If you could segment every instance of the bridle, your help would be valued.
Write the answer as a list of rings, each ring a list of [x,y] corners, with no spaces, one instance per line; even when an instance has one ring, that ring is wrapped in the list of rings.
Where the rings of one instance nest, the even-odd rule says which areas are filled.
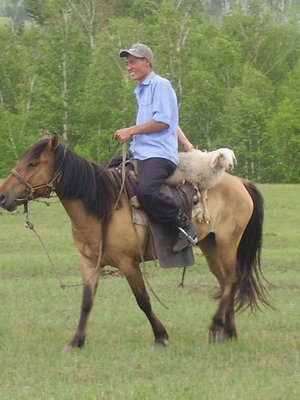
[[[59,167],[49,182],[41,185],[33,186],[27,181],[14,169],[11,170],[11,174],[21,183],[22,183],[29,192],[27,196],[22,198],[17,198],[17,204],[24,204],[25,227],[33,231],[38,239],[44,250],[46,254],[54,272],[60,283],[60,286],[62,289],[82,286],[89,282],[99,272],[101,267],[102,247],[102,240],[100,240],[99,254],[97,263],[96,268],[93,274],[88,278],[82,282],[78,284],[74,284],[68,285],[64,283],[60,277],[58,272],[46,247],[43,241],[40,236],[37,232],[34,226],[29,220],[28,206],[28,202],[34,199],[34,194],[37,190],[41,189],[45,189],[44,197],[49,198],[56,189],[54,182],[58,183],[62,175],[62,168],[66,155],[67,150],[68,149],[64,148],[64,153],[63,158]]]
[[[45,189],[44,195],[41,197],[44,197],[49,198],[51,195],[56,189],[54,182],[58,183],[62,175],[62,169],[61,171],[66,155],[66,148],[64,148],[64,154],[63,158],[59,167],[49,182],[40,185],[34,186],[33,186],[27,181],[14,169],[11,170],[11,174],[21,183],[22,183],[29,192],[26,196],[22,198],[18,198],[17,201],[20,204],[27,203],[35,198],[34,194],[37,190],[41,189]]]

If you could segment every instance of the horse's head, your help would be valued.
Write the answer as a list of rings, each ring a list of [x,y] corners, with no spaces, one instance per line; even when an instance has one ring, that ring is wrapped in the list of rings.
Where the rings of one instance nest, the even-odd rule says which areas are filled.
[[[55,150],[58,145],[58,137],[55,135],[48,135],[30,148],[17,164],[5,181],[0,186],[0,206],[9,211],[14,211],[19,204],[25,203],[35,198],[42,197],[48,197],[55,188],[54,186],[60,175],[60,171],[55,171],[53,167],[54,156]]]

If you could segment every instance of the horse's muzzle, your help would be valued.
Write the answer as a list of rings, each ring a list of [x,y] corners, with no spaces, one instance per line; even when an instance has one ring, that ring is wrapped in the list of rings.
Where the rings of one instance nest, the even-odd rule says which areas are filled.
[[[17,200],[17,199],[9,201],[4,193],[0,193],[0,207],[1,207],[10,212],[14,211],[16,210],[19,203]]]

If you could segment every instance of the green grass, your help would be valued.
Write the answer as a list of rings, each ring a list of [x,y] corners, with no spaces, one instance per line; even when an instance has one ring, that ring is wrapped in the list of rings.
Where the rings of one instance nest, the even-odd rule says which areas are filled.
[[[74,333],[78,321],[81,298],[81,287],[62,290],[45,254],[33,232],[23,228],[24,220],[21,209],[13,215],[0,210],[0,400],[32,399],[41,400],[101,400],[215,399],[232,400],[299,400],[300,374],[300,278],[300,245],[300,185],[259,185],[265,199],[265,232],[262,262],[265,275],[274,285],[270,290],[270,297],[275,310],[267,309],[253,316],[247,312],[237,315],[239,341],[232,343],[208,345],[206,332],[217,304],[212,298],[217,283],[209,271],[203,258],[197,251],[197,265],[188,270],[185,289],[177,288],[182,273],[179,269],[164,270],[152,263],[147,264],[146,273],[151,285],[162,301],[168,305],[168,311],[151,296],[154,309],[166,327],[170,336],[168,348],[158,350],[153,344],[153,335],[147,320],[137,306],[125,279],[121,277],[101,277],[95,304],[91,315],[87,340],[84,348],[62,357],[60,351]],[[73,245],[68,218],[59,203],[55,202],[49,208],[40,202],[30,205],[30,218],[44,242],[63,281],[68,284],[79,283],[78,254]]]

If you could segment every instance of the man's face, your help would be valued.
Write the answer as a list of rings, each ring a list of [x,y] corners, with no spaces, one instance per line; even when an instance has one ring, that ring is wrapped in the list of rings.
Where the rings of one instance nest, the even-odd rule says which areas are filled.
[[[131,55],[126,56],[125,64],[128,72],[129,73],[132,80],[137,80],[141,83],[151,71],[151,65],[150,61],[146,58],[138,58]]]

